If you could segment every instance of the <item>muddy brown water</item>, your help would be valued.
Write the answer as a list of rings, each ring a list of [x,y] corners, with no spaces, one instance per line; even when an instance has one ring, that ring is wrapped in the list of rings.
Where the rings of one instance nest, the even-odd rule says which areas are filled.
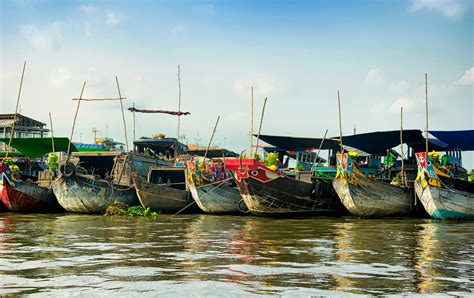
[[[474,222],[444,222],[427,219],[388,219],[364,220],[351,217],[331,218],[275,219],[238,216],[186,215],[173,217],[162,215],[155,219],[66,214],[53,215],[0,213],[0,294],[70,295],[89,296],[94,295],[203,296],[299,295],[346,296],[350,294],[419,294],[474,295]]]

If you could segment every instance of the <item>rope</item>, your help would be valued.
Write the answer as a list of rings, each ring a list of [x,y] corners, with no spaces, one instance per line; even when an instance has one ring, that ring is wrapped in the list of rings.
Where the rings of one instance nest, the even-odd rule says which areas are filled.
[[[173,217],[177,215],[192,205],[196,203],[194,200],[192,202],[180,210],[176,213],[171,216]]]

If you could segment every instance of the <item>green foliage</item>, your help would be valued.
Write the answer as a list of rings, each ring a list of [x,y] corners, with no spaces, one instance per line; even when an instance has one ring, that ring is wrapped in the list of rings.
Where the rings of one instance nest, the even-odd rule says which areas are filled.
[[[6,158],[2,161],[7,164],[9,167],[12,173],[16,173],[20,171],[19,167],[18,166],[14,164],[14,162],[13,158],[9,157]]]
[[[265,163],[267,167],[276,165],[278,164],[278,160],[279,154],[276,152],[270,152],[272,153],[268,153],[265,159]]]
[[[468,177],[468,181],[470,182],[474,182],[474,169],[472,169]]]
[[[127,216],[130,217],[134,217],[141,216],[149,218],[156,218],[158,215],[158,213],[150,210],[150,208],[145,208],[141,206],[132,206],[127,209]]]
[[[304,166],[300,164],[297,164],[295,168],[296,171],[303,171],[304,170]]]
[[[3,162],[9,165],[9,166],[13,166],[14,165],[14,161],[12,157],[8,157],[4,159],[3,158]]]
[[[135,217],[142,216],[148,218],[155,218],[159,215],[157,214],[159,213],[151,211],[150,208],[145,208],[141,206],[135,206],[129,207],[125,203],[115,201],[117,202],[112,203],[107,209],[105,213],[105,215],[109,216],[113,216],[117,215],[120,216]]]
[[[49,155],[48,164],[48,169],[53,172],[57,170],[58,162],[58,156],[55,154],[51,154]]]

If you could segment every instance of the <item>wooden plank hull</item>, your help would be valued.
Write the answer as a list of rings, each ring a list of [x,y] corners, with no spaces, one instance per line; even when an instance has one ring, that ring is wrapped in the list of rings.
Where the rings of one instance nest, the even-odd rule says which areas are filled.
[[[248,209],[238,190],[226,184],[213,184],[196,187],[193,183],[189,183],[188,185],[193,197],[200,209],[206,213],[213,214],[243,214],[248,213]]]
[[[345,177],[338,177],[333,180],[333,186],[339,197],[342,203],[350,213],[356,216],[364,218],[374,218],[388,216],[406,216],[415,211],[414,204],[414,196],[413,191],[409,189],[391,185],[388,183],[364,177],[357,177],[355,185],[350,183]]]
[[[174,188],[164,185],[153,184],[142,180],[142,178],[132,174],[132,178],[134,183],[139,202],[145,208],[150,208],[150,210],[163,213],[176,213],[192,203],[192,199],[191,195],[188,191]],[[185,209],[188,212],[196,210],[190,207]]]
[[[115,201],[119,201],[131,206],[139,204],[133,187],[126,187],[110,183],[103,180],[98,180],[77,175],[67,178],[61,176],[52,183],[52,189],[57,198],[60,205],[66,210],[70,212],[85,213],[104,213],[108,206]]]
[[[427,184],[425,188],[423,188],[421,179],[417,179],[415,182],[415,191],[425,209],[432,218],[439,219],[474,219],[474,195],[473,193],[457,190],[449,190],[442,187],[438,187]]]
[[[237,184],[241,195],[248,208],[253,215],[262,216],[291,216],[311,214],[325,216],[336,215],[340,215],[346,212],[344,208],[340,203],[336,196],[326,195],[318,195],[316,189],[325,186],[321,185],[317,188],[316,184],[301,181],[288,177],[279,175],[262,168],[254,170],[250,170],[247,178],[236,177]],[[253,178],[258,176],[258,179]],[[326,186],[331,188],[331,185]]]
[[[17,212],[56,212],[63,211],[51,189],[39,186],[35,184],[21,181],[15,181],[15,185],[14,187],[8,184],[2,186],[1,199],[3,203],[10,211]]]

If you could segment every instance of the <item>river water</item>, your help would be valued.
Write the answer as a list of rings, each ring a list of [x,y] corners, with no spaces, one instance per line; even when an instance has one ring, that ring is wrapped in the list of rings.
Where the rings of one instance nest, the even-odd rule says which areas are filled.
[[[388,219],[364,220],[351,217],[333,218],[278,219],[238,216],[189,215],[175,216],[161,215],[155,219],[66,214],[52,215],[0,213],[0,294],[8,293],[64,296],[70,294],[87,296],[96,295],[200,296],[302,295],[345,296],[352,294],[432,294],[465,295],[474,293],[474,222],[439,222],[429,219]]]

